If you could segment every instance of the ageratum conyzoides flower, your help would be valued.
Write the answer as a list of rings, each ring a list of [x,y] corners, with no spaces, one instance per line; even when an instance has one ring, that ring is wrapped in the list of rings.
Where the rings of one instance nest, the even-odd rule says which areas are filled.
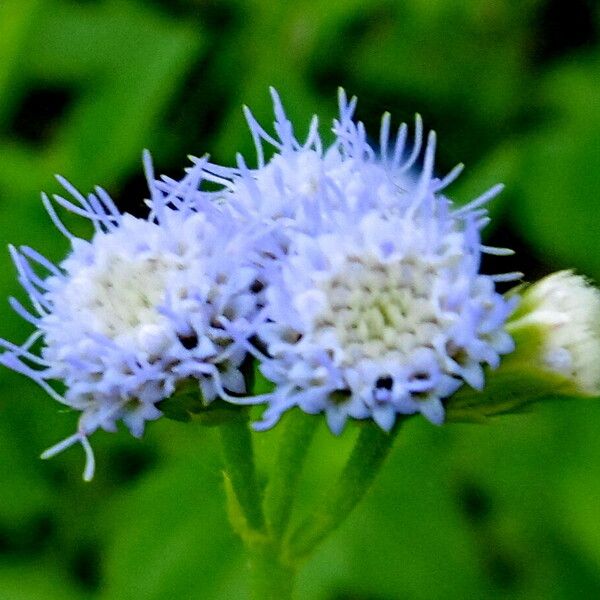
[[[507,325],[512,335],[528,338],[535,351],[527,347],[523,353],[528,362],[539,370],[551,372],[563,377],[572,384],[566,388],[573,395],[596,396],[600,394],[600,291],[594,287],[583,277],[567,270],[554,273],[526,288],[522,295],[522,303]]]
[[[272,91],[275,108],[275,136],[266,132],[246,108],[246,115],[257,150],[258,168],[250,168],[240,156],[236,168],[226,168],[198,159],[189,172],[201,172],[196,180],[220,184],[221,190],[185,195],[188,200],[204,206],[209,196],[242,219],[270,227],[279,251],[264,258],[267,277],[265,319],[257,331],[265,350],[260,370],[276,386],[272,393],[247,402],[268,402],[260,428],[272,426],[286,410],[296,405],[309,414],[324,412],[331,429],[339,433],[348,417],[375,420],[383,429],[391,429],[398,414],[421,413],[438,425],[444,418],[443,401],[465,383],[479,390],[484,386],[484,366],[497,367],[501,356],[515,349],[505,326],[518,298],[506,299],[495,290],[495,282],[517,280],[522,274],[487,275],[480,272],[482,253],[511,254],[510,250],[483,245],[480,232],[489,220],[484,205],[502,189],[497,185],[464,207],[456,207],[441,191],[460,174],[461,164],[440,180],[434,176],[435,133],[431,132],[424,145],[421,119],[417,118],[413,143],[409,146],[406,124],[391,140],[389,113],[383,116],[378,149],[369,144],[363,123],[353,121],[356,101],[340,93],[340,114],[333,124],[334,143],[325,148],[314,117],[305,142],[296,138],[276,91]],[[164,178],[158,185],[174,194],[177,182]],[[265,143],[272,148],[272,158],[266,159]]]
[[[48,457],[79,441],[87,454],[86,480],[92,476],[94,464],[88,436],[99,428],[112,431],[121,419],[135,436],[141,436],[145,422],[162,416],[157,403],[173,394],[179,381],[195,378],[205,403],[231,392],[247,392],[240,368],[260,316],[260,298],[253,286],[257,277],[256,261],[251,260],[257,248],[257,236],[220,210],[197,212],[179,204],[174,196],[162,193],[151,184],[150,216],[146,219],[120,214],[107,194],[100,188],[85,198],[63,179],[59,180],[74,197],[76,204],[56,195],[57,204],[92,221],[96,231],[90,242],[76,237],[67,230],[47,196],[42,197],[53,222],[71,242],[71,253],[57,266],[30,248],[10,249],[20,278],[35,311],[29,312],[13,298],[10,304],[37,329],[21,347],[6,341],[0,362],[34,380],[58,401],[81,412],[77,432],[42,455]],[[146,168],[152,183],[150,159],[146,156]],[[190,184],[188,177],[181,182],[179,190]],[[54,383],[64,383],[64,394]]]

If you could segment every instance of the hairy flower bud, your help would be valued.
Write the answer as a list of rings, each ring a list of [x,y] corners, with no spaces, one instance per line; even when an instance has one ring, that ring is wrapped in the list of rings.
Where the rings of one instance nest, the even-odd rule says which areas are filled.
[[[524,338],[536,331],[539,336],[539,344],[535,358],[540,369],[549,371],[565,377],[573,383],[574,389],[578,394],[595,396],[600,394],[600,291],[588,283],[584,278],[569,271],[560,271],[544,278],[527,288],[523,294],[521,305],[507,326],[508,330],[517,338]]]
[[[532,403],[551,398],[593,397],[600,395],[600,291],[588,283],[584,278],[569,271],[561,271],[550,275],[531,285],[519,290],[522,296],[519,306],[505,326],[515,342],[515,351],[505,358],[497,371],[488,373],[486,388],[480,392],[463,389],[450,399],[447,408],[448,421],[478,421],[493,415],[520,411]]]

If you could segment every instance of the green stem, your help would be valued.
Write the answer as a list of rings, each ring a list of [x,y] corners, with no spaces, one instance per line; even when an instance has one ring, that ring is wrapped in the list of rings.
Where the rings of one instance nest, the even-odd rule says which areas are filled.
[[[250,568],[250,587],[252,600],[291,600],[293,596],[293,591],[295,575],[295,569],[291,566],[285,564],[281,561],[279,553],[276,548],[270,545],[261,545],[250,550],[249,564]]]
[[[265,513],[270,531],[274,539],[281,539],[286,529],[290,517],[298,481],[311,442],[320,419],[313,415],[309,415],[297,408],[285,414],[277,455],[265,493]]]
[[[219,426],[223,452],[226,474],[242,514],[247,524],[251,529],[259,531],[263,529],[265,524],[262,508],[262,501],[260,489],[257,481],[254,462],[254,456],[251,436],[247,419],[231,419]]]
[[[324,497],[316,510],[291,536],[288,547],[291,560],[306,558],[319,543],[335,530],[345,520],[367,492],[391,448],[399,427],[399,421],[390,434],[383,431],[374,423],[370,421],[361,424],[361,429],[355,445],[339,478]]]

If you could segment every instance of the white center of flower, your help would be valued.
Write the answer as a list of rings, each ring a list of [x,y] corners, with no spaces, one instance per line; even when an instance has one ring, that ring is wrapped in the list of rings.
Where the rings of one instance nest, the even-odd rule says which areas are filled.
[[[73,310],[94,330],[110,338],[114,338],[125,333],[133,333],[141,327],[157,324],[162,318],[157,308],[164,298],[166,281],[173,267],[168,260],[159,256],[143,255],[139,257],[124,256],[116,252],[103,255],[101,262],[82,269],[70,282],[64,292]]]
[[[379,258],[355,257],[346,261],[343,269],[335,276],[322,282],[320,287],[329,300],[327,308],[317,315],[314,329],[328,331],[334,330],[340,346],[344,352],[344,362],[348,367],[364,359],[375,359],[387,356],[409,355],[413,350],[424,345],[429,345],[440,329],[431,294],[436,271],[429,265],[410,258],[383,264]]]

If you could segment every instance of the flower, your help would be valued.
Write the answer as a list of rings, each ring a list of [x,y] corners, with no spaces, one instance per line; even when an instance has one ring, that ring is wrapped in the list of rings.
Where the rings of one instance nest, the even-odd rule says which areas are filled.
[[[185,197],[198,207],[215,201],[240,219],[271,228],[275,249],[263,257],[266,286],[265,317],[256,331],[266,351],[259,369],[275,386],[274,392],[246,402],[268,402],[260,428],[271,427],[287,409],[296,406],[309,413],[324,412],[332,432],[339,432],[348,418],[373,419],[385,430],[392,428],[397,415],[419,412],[438,425],[444,418],[443,401],[465,383],[479,390],[484,386],[483,365],[498,367],[500,356],[514,350],[514,344],[504,325],[519,299],[506,299],[495,291],[495,282],[517,280],[522,274],[484,275],[479,272],[482,253],[509,254],[510,250],[482,245],[480,233],[488,220],[484,205],[502,189],[497,185],[464,207],[457,208],[440,192],[461,172],[461,164],[442,179],[433,176],[436,135],[430,132],[423,154],[422,124],[418,116],[412,148],[406,149],[407,127],[403,124],[390,144],[390,114],[382,118],[379,151],[370,146],[363,124],[352,119],[357,100],[339,92],[340,114],[333,124],[334,142],[325,148],[318,132],[317,118],[313,117],[306,142],[298,141],[276,92],[272,90],[275,112],[275,137],[266,132],[245,108],[258,159],[257,168],[249,168],[241,156],[235,168],[226,168],[198,158],[189,173],[197,172],[196,181],[208,180],[221,186],[217,191],[200,190]],[[164,178],[156,186],[174,194],[178,182]],[[273,146],[274,155],[266,161],[263,143]],[[422,169],[414,168],[422,153]]]
[[[58,401],[81,412],[77,433],[44,453],[46,458],[79,441],[87,453],[86,480],[92,476],[94,463],[87,437],[99,427],[112,432],[121,419],[135,436],[142,435],[145,422],[162,416],[156,403],[172,395],[179,381],[196,378],[206,403],[231,391],[241,393],[246,389],[240,367],[260,315],[259,296],[253,288],[258,272],[252,260],[255,237],[220,210],[197,212],[178,205],[175,199],[152,188],[151,214],[145,219],[120,214],[106,193],[99,188],[86,198],[61,178],[62,183],[80,205],[55,196],[56,203],[92,221],[96,230],[91,242],[75,237],[65,228],[46,195],[42,198],[55,224],[71,241],[71,254],[56,267],[31,248],[10,249],[22,283],[36,312],[32,314],[11,298],[12,306],[37,329],[22,347],[3,341],[6,351],[0,358],[1,363],[33,379]],[[62,395],[53,385],[54,380],[63,382],[67,389]],[[49,275],[41,277],[33,267],[42,267]],[[41,339],[40,355],[31,349]],[[151,175],[149,156],[145,165]]]
[[[600,395],[600,291],[589,284],[584,278],[566,270],[549,275],[527,288],[523,294],[523,301],[517,312],[508,324],[508,330],[516,336],[538,341],[533,352],[529,352],[529,363],[534,362],[538,369],[558,374],[570,381],[574,387],[570,392],[582,395]]]
[[[478,390],[484,386],[482,364],[498,367],[500,356],[515,348],[503,325],[515,305],[494,291],[493,278],[478,274],[479,248],[471,243],[477,239],[477,226],[454,219],[441,202],[435,212],[396,216],[370,211],[359,222],[347,221],[337,230],[312,237],[299,235],[267,292],[267,320],[259,328],[258,335],[264,340],[269,356],[260,367],[265,376],[277,384],[264,417],[264,426],[270,426],[289,406],[298,405],[307,413],[325,412],[331,430],[339,433],[348,417],[374,419],[383,429],[390,430],[398,414],[421,413],[438,425],[445,419],[442,401],[466,382]]]

